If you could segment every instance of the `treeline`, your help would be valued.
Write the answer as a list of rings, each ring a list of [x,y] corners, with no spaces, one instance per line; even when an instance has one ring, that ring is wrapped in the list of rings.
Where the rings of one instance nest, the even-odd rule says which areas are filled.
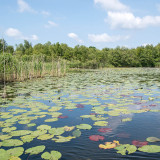
[[[0,50],[1,54],[4,48],[4,51],[13,54],[11,55],[21,56],[25,56],[29,57],[35,55],[43,55],[44,57],[44,61],[49,62],[53,58],[58,58],[65,59],[68,61],[69,67],[74,68],[90,68],[111,67],[160,67],[160,44],[156,45],[157,46],[150,45],[142,46],[135,48],[130,49],[125,47],[108,48],[104,48],[100,50],[92,46],[88,47],[87,47],[83,45],[78,45],[73,48],[68,46],[67,44],[59,43],[52,44],[51,42],[48,42],[44,44],[39,43],[33,46],[32,45],[29,41],[25,40],[23,44],[22,43],[17,45],[16,46],[15,51],[13,47],[14,46],[9,46],[4,40],[4,47],[3,47],[2,43],[3,41],[1,38],[0,43]]]

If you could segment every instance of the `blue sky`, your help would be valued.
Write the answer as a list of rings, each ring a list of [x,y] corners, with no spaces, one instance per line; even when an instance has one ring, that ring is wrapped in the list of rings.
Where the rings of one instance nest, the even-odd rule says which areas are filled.
[[[76,45],[94,46],[100,49],[107,47],[112,48],[119,46],[123,46],[131,48],[143,45],[150,44],[157,45],[160,41],[160,0],[0,0],[0,12],[1,18],[0,29],[0,37],[4,37],[8,44],[15,46],[15,44],[23,43],[24,39],[28,40],[34,45],[38,43],[46,43],[48,40],[52,43],[60,42],[61,43],[65,43],[72,47]]]

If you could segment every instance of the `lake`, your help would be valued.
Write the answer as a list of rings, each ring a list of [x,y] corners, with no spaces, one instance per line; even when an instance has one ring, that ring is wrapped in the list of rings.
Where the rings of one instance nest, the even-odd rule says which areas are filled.
[[[19,158],[23,160],[57,159],[66,160],[113,160],[117,159],[130,160],[139,160],[144,159],[149,160],[158,160],[160,156],[160,79],[160,69],[156,68],[115,68],[111,69],[91,70],[81,72],[69,73],[64,77],[59,78],[53,77],[47,77],[43,79],[36,79],[23,82],[19,82],[11,83],[6,86],[7,98],[0,98],[1,103],[0,114],[0,160],[6,160],[12,158]],[[3,93],[3,85],[1,85],[1,96]]]

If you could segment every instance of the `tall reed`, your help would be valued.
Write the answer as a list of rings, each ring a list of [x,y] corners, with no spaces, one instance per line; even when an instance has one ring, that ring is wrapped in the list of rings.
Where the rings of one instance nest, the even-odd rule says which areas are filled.
[[[24,56],[20,57],[6,53],[7,54],[1,55],[0,56],[0,81],[23,81],[27,79],[40,78],[46,76],[59,76],[57,77],[64,76],[66,73],[66,61],[59,58],[57,60],[52,57],[50,61],[45,61],[45,59],[44,55],[40,55]],[[4,65],[5,67],[5,74],[6,76],[4,78]],[[5,66],[4,63],[4,57],[5,59]]]

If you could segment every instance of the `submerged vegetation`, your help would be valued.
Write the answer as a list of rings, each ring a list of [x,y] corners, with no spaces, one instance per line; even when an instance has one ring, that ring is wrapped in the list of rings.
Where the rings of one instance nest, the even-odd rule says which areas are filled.
[[[50,42],[43,44],[39,43],[33,46],[31,43],[24,39],[24,44],[18,44],[15,49],[11,46],[7,45],[6,41],[1,39],[0,42],[0,63],[1,61],[0,68],[0,80],[4,80],[2,76],[4,71],[3,67],[4,63],[4,56],[6,60],[6,80],[19,80],[30,79],[34,77],[42,77],[46,74],[54,76],[60,76],[66,73],[66,67],[73,68],[81,68],[94,69],[108,67],[160,67],[160,44],[155,46],[151,45],[142,46],[135,48],[131,48],[131,49],[124,47],[108,48],[104,48],[100,50],[92,46],[88,47],[82,45],[82,46],[77,45],[73,48],[68,46],[67,44],[59,43],[53,44]],[[3,51],[5,52],[5,56],[2,55]],[[67,60],[67,66],[65,65]]]

